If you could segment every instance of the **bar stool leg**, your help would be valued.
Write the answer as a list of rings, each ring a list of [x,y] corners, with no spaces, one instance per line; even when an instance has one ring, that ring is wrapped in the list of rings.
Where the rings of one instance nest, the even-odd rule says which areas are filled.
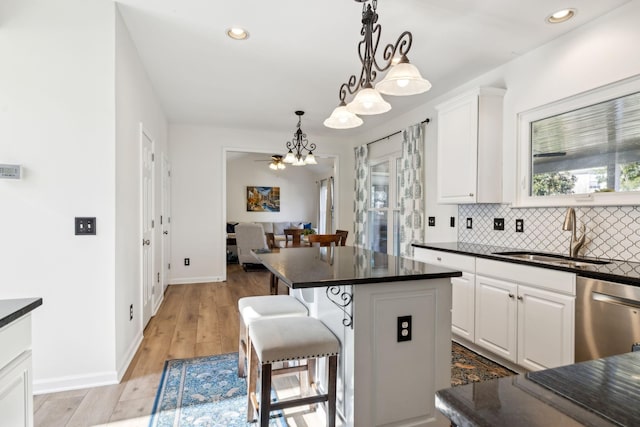
[[[239,314],[239,324],[238,347],[238,377],[246,377],[245,367],[245,363],[247,354],[250,350],[248,339],[248,330],[243,320],[242,314]]]
[[[248,364],[247,387],[247,422],[253,422],[255,413],[258,409],[256,403],[257,403],[255,399],[257,378],[258,374],[258,369],[257,362],[258,358],[252,345],[247,349],[251,355],[248,360]]]
[[[269,427],[270,410],[271,402],[271,388],[272,364],[262,364],[260,375],[261,380],[260,399],[258,411],[259,413],[259,423],[260,427]]]
[[[327,424],[330,427],[335,427],[336,419],[336,406],[337,384],[337,356],[330,356],[329,359],[328,386],[328,399],[327,406],[328,404],[327,417],[328,417]]]

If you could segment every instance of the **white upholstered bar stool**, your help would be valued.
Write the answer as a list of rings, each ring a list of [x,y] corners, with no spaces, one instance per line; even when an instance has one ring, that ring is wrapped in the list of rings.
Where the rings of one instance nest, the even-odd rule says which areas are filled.
[[[238,358],[238,376],[243,377],[246,375],[245,370],[245,364],[246,358],[250,356],[251,345],[249,335],[250,325],[256,320],[269,318],[292,317],[305,317],[309,314],[306,306],[292,296],[286,295],[268,295],[266,296],[258,296],[246,297],[238,299],[239,323]],[[246,366],[250,366],[249,362]]]
[[[258,416],[258,426],[268,427],[270,412],[298,406],[327,402],[327,426],[335,427],[336,415],[337,359],[340,347],[339,339],[319,320],[312,317],[302,318],[275,318],[255,321],[251,326],[249,333],[252,346],[251,366],[248,377],[248,390],[247,415],[248,421],[252,421],[256,411]],[[289,368],[273,369],[272,363],[299,360],[313,361],[322,357],[328,357],[328,378],[326,386],[327,393],[291,398],[271,403],[272,375],[295,370],[300,371],[315,366],[315,363]],[[260,378],[259,401],[256,395],[258,377]]]

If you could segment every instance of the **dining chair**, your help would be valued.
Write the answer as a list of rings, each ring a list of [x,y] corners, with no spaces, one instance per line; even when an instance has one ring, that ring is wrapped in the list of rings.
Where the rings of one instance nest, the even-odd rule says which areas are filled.
[[[345,246],[348,234],[348,231],[346,230],[336,230],[336,234],[340,235],[341,237],[340,242],[340,246]]]
[[[311,234],[307,236],[309,242],[311,246],[317,245],[322,246],[338,246],[341,240],[341,235],[337,234]]]
[[[285,247],[287,247],[290,245],[294,247],[301,246],[301,237],[303,230],[301,229],[286,229],[284,230],[285,240]]]

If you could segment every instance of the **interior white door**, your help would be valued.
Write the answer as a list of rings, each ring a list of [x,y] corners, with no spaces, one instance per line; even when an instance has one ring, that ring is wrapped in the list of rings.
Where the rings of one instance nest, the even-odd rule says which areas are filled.
[[[164,293],[168,285],[170,271],[171,249],[171,171],[169,161],[166,155],[163,155],[162,172],[162,213],[161,217],[162,229],[162,287],[161,292]]]
[[[154,216],[153,207],[153,164],[154,158],[153,149],[154,143],[150,136],[141,125],[140,129],[141,151],[141,173],[142,177],[141,182],[141,213],[142,235],[141,249],[142,303],[142,313],[143,327],[147,325],[151,317],[153,304],[153,273],[154,269],[153,264],[153,214]]]

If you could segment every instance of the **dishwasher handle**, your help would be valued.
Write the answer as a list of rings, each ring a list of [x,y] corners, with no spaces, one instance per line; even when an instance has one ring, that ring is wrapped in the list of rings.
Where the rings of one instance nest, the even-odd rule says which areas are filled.
[[[622,297],[611,295],[593,291],[592,294],[592,299],[596,301],[620,305],[631,308],[640,309],[640,301],[630,299]]]

